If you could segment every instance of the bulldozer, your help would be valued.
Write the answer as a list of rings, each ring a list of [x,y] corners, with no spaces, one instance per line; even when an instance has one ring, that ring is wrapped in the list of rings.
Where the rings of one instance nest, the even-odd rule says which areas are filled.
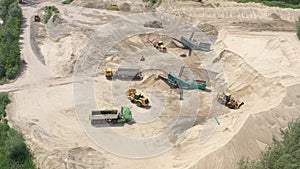
[[[244,102],[241,102],[240,104],[235,100],[234,100],[233,96],[232,98],[230,93],[224,93],[222,94],[218,94],[217,98],[219,103],[223,104],[224,105],[231,109],[239,109],[243,104],[244,106]]]
[[[153,44],[155,48],[159,50],[161,52],[166,52],[167,50],[166,46],[164,45],[163,41],[155,41]]]
[[[139,92],[138,93],[136,89],[129,89],[126,93],[126,94],[128,97],[128,98],[131,102],[132,103],[136,104],[139,107],[149,107],[150,105],[149,99],[145,97]]]
[[[119,11],[120,9],[118,5],[114,4],[111,4],[107,6],[106,9],[109,10]]]

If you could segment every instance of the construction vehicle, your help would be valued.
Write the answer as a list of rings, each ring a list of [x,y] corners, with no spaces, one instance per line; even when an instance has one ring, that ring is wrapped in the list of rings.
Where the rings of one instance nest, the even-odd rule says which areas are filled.
[[[113,76],[112,68],[107,68],[105,72],[105,77],[110,80],[111,80]]]
[[[136,89],[129,89],[126,93],[126,94],[128,97],[128,98],[131,102],[132,103],[136,104],[139,107],[149,107],[150,105],[149,99],[145,97],[139,92],[136,91]]]
[[[119,11],[120,9],[118,5],[114,4],[111,4],[107,6],[106,9],[109,10]]]
[[[232,98],[230,93],[224,93],[222,94],[218,94],[217,98],[219,103],[223,104],[224,105],[231,109],[239,109],[243,104],[244,106],[244,102],[241,102],[240,104],[235,100],[234,100],[233,96]]]
[[[128,68],[118,68],[116,72],[114,74],[112,68],[107,68],[105,72],[105,74],[106,78],[110,80],[113,79],[117,78],[118,79],[126,79],[135,80],[139,80],[143,79],[142,70],[138,69]]]
[[[120,124],[124,123],[129,122],[132,120],[132,116],[131,111],[128,107],[121,107],[121,109],[120,111],[116,110],[92,110],[89,120],[90,120],[92,125],[98,124],[109,123],[116,124]]]
[[[166,46],[164,45],[163,41],[155,41],[153,44],[155,48],[159,50],[161,52],[166,52],[167,50]]]
[[[144,25],[144,27],[157,28],[164,28],[162,26],[162,22],[158,21],[148,21],[150,22],[145,22]]]
[[[35,14],[33,20],[34,18],[34,22],[40,22],[41,21],[41,17],[40,19],[39,15],[36,14],[36,16]]]
[[[191,56],[192,49],[193,50],[198,50],[207,51],[211,51],[211,45],[210,43],[206,43],[202,42],[198,43],[194,42],[192,39],[194,35],[194,33],[193,31],[189,39],[183,36],[182,35],[180,39],[172,38],[176,41],[181,43],[184,47],[185,48],[189,49],[189,54],[187,55]]]
[[[184,88],[189,89],[199,89],[206,90],[206,88],[208,81],[204,80],[198,80],[192,79],[192,82],[189,82],[181,78],[183,71],[185,67],[183,66],[182,65],[178,76],[176,76],[170,73],[168,73],[167,78],[163,77],[159,75],[158,77],[168,84],[171,88],[179,88],[180,90],[180,100],[183,100],[183,90]]]

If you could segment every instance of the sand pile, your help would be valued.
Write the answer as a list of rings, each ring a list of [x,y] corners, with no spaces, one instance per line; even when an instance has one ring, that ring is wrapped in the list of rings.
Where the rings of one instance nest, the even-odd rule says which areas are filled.
[[[252,113],[259,112],[277,106],[282,100],[286,93],[285,89],[277,82],[273,79],[269,79],[265,78],[261,75],[255,70],[246,63],[241,57],[234,53],[228,50],[224,50],[220,55],[224,63],[224,69],[225,77],[227,84],[228,90],[232,92],[232,94],[239,98],[243,99],[245,103],[245,107],[248,107]],[[256,101],[259,100],[259,102]]]

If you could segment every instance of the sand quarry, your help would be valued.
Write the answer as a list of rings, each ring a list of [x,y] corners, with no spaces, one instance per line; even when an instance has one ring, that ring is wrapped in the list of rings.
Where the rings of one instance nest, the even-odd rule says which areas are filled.
[[[300,14],[300,10],[274,8],[251,3],[243,4],[218,0],[206,1],[202,4],[190,1],[165,0],[155,11],[149,11],[142,1],[127,0],[117,1],[118,5],[130,4],[130,10],[123,8],[119,11],[107,11],[105,5],[116,2],[105,0],[76,0],[69,5],[62,5],[60,1],[33,1],[22,7],[25,19],[21,41],[22,57],[26,63],[23,73],[13,82],[0,86],[0,92],[10,92],[11,103],[8,107],[8,117],[11,125],[21,130],[35,157],[35,161],[40,168],[137,168],[190,168],[205,169],[209,168],[230,169],[237,167],[237,162],[245,155],[253,159],[272,142],[272,137],[279,138],[279,128],[285,128],[291,119],[300,115],[300,43],[296,36],[294,23]],[[119,127],[107,127],[99,128],[91,126],[88,119],[91,109],[111,108],[118,109],[122,106],[127,106],[131,108],[136,123]],[[170,72],[178,74],[181,66],[186,66],[183,78],[209,80],[208,87],[212,91],[192,90],[184,90],[184,101],[179,101],[179,92],[156,78],[158,74],[165,75]],[[145,78],[141,81],[107,81],[104,76],[104,68],[133,67],[142,68]],[[189,37],[191,32],[195,32],[194,38],[200,41],[213,43],[211,52],[193,51],[191,56],[179,57],[189,51],[177,47],[171,38]],[[141,109],[130,103],[124,93],[131,87],[137,88],[149,97],[152,107],[148,109]],[[230,92],[237,98],[246,103],[240,110],[229,110],[216,102],[216,94],[225,90]],[[60,11],[59,17],[47,24],[33,22],[32,16],[40,11],[45,5],[55,5]],[[164,40],[168,49],[168,53],[161,53],[152,46],[151,41],[159,39]],[[162,21],[164,29],[155,29],[142,27],[145,21],[154,19]],[[142,55],[146,58],[142,63],[139,59]],[[204,6],[210,3],[213,7]]]

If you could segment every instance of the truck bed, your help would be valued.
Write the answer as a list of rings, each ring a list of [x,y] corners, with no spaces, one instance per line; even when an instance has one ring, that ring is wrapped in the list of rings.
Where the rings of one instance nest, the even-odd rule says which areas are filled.
[[[90,116],[90,120],[98,120],[113,119],[117,119],[119,114],[118,115],[118,110],[92,110],[92,112]]]

